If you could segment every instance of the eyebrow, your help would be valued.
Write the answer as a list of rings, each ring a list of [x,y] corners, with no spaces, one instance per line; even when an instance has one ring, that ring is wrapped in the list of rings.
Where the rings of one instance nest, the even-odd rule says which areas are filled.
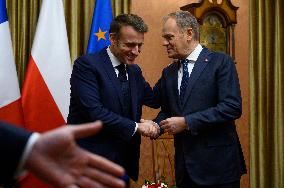
[[[173,37],[175,35],[171,34],[167,33],[169,34],[162,34],[162,37]]]
[[[141,44],[144,44],[144,42],[139,43],[141,42],[124,42],[122,43],[129,44],[139,44],[137,45]]]

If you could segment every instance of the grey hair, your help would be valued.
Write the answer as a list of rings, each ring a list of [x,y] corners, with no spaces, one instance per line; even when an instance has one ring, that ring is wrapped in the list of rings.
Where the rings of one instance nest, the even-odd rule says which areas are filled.
[[[199,40],[199,25],[196,19],[190,12],[186,11],[178,11],[170,13],[163,18],[164,22],[165,22],[170,18],[174,19],[176,22],[178,27],[182,30],[189,29],[187,28],[192,28],[194,36],[193,37],[194,40]]]

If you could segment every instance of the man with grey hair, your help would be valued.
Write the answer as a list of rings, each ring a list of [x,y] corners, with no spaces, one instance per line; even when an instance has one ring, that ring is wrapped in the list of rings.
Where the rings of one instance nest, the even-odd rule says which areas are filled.
[[[213,52],[204,47],[199,44],[199,26],[196,18],[186,11],[178,11],[173,13],[168,14],[164,19],[162,34],[163,40],[163,44],[166,48],[168,57],[174,59],[174,62],[164,69],[161,77],[155,86],[154,90],[160,101],[161,105],[161,111],[157,116],[156,120],[164,131],[174,136],[175,156],[175,165],[176,183],[178,188],[240,188],[240,176],[246,171],[243,155],[238,138],[234,121],[240,117],[242,112],[242,104],[239,80],[234,62],[231,57],[223,53]]]
[[[140,121],[142,110],[142,105],[146,105],[154,108],[160,107],[153,101],[153,91],[149,84],[146,82],[138,65],[134,64],[136,58],[141,51],[144,39],[144,35],[148,30],[147,26],[139,16],[132,14],[123,14],[115,17],[111,24],[109,34],[111,45],[95,54],[89,54],[81,56],[75,61],[71,78],[71,98],[68,119],[68,124],[76,124],[100,120],[104,123],[103,130],[98,134],[88,138],[82,139],[78,142],[82,147],[92,152],[103,156],[125,168],[127,174],[122,178],[128,183],[129,177],[136,181],[138,177],[139,162],[141,135],[146,136],[153,137],[159,134],[159,127],[151,122]]]

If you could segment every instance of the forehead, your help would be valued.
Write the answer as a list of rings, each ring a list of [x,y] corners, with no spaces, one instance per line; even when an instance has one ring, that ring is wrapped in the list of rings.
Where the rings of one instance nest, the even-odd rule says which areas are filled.
[[[144,33],[137,32],[132,26],[124,26],[122,27],[121,27],[119,36],[119,40],[123,40],[129,42],[143,42],[144,38]]]
[[[179,27],[178,27],[175,19],[171,18],[168,18],[170,19],[167,19],[164,23],[162,31],[163,35],[176,33],[180,31]]]

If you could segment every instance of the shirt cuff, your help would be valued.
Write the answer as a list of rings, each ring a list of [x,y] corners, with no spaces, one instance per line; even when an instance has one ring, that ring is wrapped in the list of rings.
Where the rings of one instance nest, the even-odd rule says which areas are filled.
[[[24,151],[22,155],[18,166],[15,174],[15,177],[19,177],[23,172],[24,174],[24,170],[23,168],[26,161],[30,153],[31,152],[34,145],[38,139],[39,139],[40,135],[39,133],[33,133],[30,137],[24,149]]]
[[[134,135],[137,131],[138,127],[138,123],[135,122],[135,129],[133,134],[132,135],[133,137]]]

